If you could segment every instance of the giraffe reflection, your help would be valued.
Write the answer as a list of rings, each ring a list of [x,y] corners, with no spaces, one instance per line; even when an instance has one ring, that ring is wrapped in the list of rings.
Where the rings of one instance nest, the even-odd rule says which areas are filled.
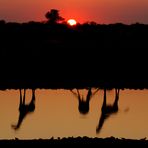
[[[78,89],[77,88],[77,93],[75,93],[75,92],[71,90],[74,95],[76,95],[76,96],[78,99],[79,104],[78,107],[79,112],[84,115],[88,113],[89,111],[89,107],[90,101],[92,97],[99,89],[97,89],[93,94],[92,92],[92,88],[90,88],[89,87],[88,92],[85,100],[82,94],[81,96],[80,93]]]
[[[24,89],[24,93],[23,98],[22,100],[22,92],[20,88],[19,92],[20,90],[20,97],[19,112],[19,116],[18,121],[16,125],[12,125],[12,128],[16,130],[19,129],[23,121],[27,114],[34,112],[35,108],[35,90],[32,89],[32,98],[29,104],[25,104],[26,94],[26,89]]]
[[[119,94],[119,89],[115,89],[115,99],[113,104],[111,105],[107,105],[106,100],[106,89],[104,89],[104,98],[102,106],[102,110],[101,115],[99,122],[99,123],[96,129],[96,133],[99,133],[103,126],[105,120],[112,115],[118,112],[118,108]]]

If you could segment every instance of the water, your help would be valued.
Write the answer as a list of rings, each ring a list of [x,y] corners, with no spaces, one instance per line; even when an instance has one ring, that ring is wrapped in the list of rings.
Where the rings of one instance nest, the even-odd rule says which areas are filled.
[[[74,91],[60,89],[56,90],[51,90],[37,89],[35,92],[35,108],[28,109],[28,114],[23,118],[22,122],[19,127],[15,126],[17,124],[19,116],[19,108],[20,94],[19,90],[12,90],[0,91],[0,139],[13,139],[16,137],[20,139],[48,138],[55,137],[53,138],[62,137],[72,137],[82,136],[95,137],[99,137],[103,138],[112,136],[120,138],[123,137],[123,138],[140,139],[148,136],[148,115],[147,117],[148,109],[148,90],[120,90],[118,104],[118,110],[110,106],[110,113],[105,115],[105,109],[103,113],[101,110],[104,99],[104,90],[97,90],[93,88],[91,93],[95,93],[89,102],[89,110],[85,108],[86,114],[80,114],[79,109],[78,93],[76,89],[72,90]],[[107,104],[113,104],[115,99],[115,89],[106,92]],[[31,102],[32,95],[32,90],[27,89],[26,92],[26,104]],[[87,97],[88,90],[82,89],[84,90],[79,90],[79,94],[85,98]],[[99,125],[100,119],[101,117],[102,125],[100,130],[96,130]],[[22,89],[22,98],[24,93]]]

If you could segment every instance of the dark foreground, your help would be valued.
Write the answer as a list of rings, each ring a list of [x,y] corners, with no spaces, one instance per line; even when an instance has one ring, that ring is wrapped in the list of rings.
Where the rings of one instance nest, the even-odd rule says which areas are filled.
[[[20,23],[7,23],[3,21],[0,21],[0,89],[13,88],[69,88],[100,87],[106,87],[111,88],[115,87],[122,88],[148,88],[148,62],[147,58],[148,40],[148,25],[140,24],[127,25],[121,24],[100,25],[98,24],[82,24],[71,28],[64,24],[56,24],[52,25],[47,23],[32,22],[19,24]]]
[[[82,137],[84,138],[79,137],[77,138],[69,138],[57,139],[42,140],[44,139],[34,140],[17,140],[19,139],[11,140],[1,140],[0,142],[0,146],[11,146],[18,147],[22,146],[27,147],[25,146],[37,147],[60,146],[85,146],[106,147],[106,146],[113,147],[117,147],[128,146],[132,147],[134,146],[143,147],[147,147],[148,145],[148,141],[144,139],[139,140],[123,139],[119,139],[112,137],[103,139],[101,138],[94,138]]]

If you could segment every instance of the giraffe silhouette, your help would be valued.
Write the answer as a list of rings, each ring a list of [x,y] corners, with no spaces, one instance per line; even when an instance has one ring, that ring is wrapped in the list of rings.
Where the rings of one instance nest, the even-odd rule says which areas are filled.
[[[76,93],[71,90],[74,95],[76,95],[76,96],[78,99],[79,104],[78,107],[79,112],[84,115],[87,114],[88,114],[89,110],[89,107],[90,101],[92,97],[99,89],[97,89],[93,94],[92,92],[92,88],[90,88],[89,87],[88,92],[85,100],[82,94],[81,96],[80,93],[78,89],[77,88],[77,93]]]
[[[25,104],[26,94],[26,89],[24,89],[24,94],[22,99],[22,92],[20,88],[19,92],[20,90],[20,97],[19,112],[19,116],[17,124],[13,125],[11,125],[14,130],[18,130],[20,127],[25,117],[30,113],[34,112],[35,108],[35,91],[36,90],[32,89],[32,98],[29,104]]]
[[[102,107],[101,116],[99,122],[99,123],[96,129],[96,133],[99,133],[101,130],[106,119],[112,115],[117,113],[118,111],[118,106],[119,96],[119,92],[120,90],[119,89],[115,89],[115,99],[113,104],[111,105],[107,105],[106,100],[106,89],[104,89],[104,97]]]

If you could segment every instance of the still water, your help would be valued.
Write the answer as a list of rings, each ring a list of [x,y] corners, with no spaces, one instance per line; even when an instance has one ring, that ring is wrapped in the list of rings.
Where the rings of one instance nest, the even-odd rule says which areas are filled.
[[[76,89],[70,90],[56,89],[58,90],[44,89],[38,89],[33,92],[29,89],[26,90],[25,95],[26,100],[25,101],[25,106],[20,100],[21,98],[23,102],[24,93],[24,90],[10,90],[0,91],[0,139],[13,139],[16,137],[20,139],[48,138],[55,137],[53,138],[62,137],[72,137],[82,136],[95,137],[99,137],[103,138],[112,136],[120,138],[123,137],[123,138],[140,139],[148,136],[148,90],[129,90],[127,89],[118,91],[114,89],[105,91],[106,90],[98,90],[94,88],[91,91],[92,94],[90,98],[90,90],[82,89],[77,91]],[[86,101],[79,101],[83,99]]]

